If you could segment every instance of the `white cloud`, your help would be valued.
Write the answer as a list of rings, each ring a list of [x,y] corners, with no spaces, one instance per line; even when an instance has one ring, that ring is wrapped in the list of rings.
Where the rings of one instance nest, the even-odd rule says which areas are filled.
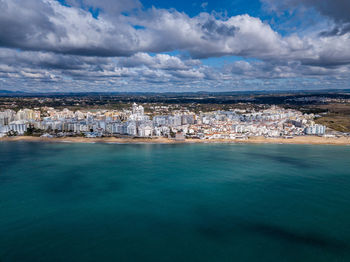
[[[0,0],[0,8],[2,12],[0,19],[0,64],[0,78],[9,83],[14,79],[27,86],[26,79],[39,81],[54,82],[61,81],[66,84],[95,89],[98,84],[116,87],[122,87],[126,83],[131,87],[158,83],[178,86],[182,88],[186,86],[227,87],[242,81],[257,79],[294,79],[299,82],[302,77],[311,77],[318,80],[328,77],[327,81],[342,82],[345,87],[349,76],[350,54],[350,34],[343,25],[342,30],[327,34],[317,31],[302,35],[294,34],[281,35],[265,22],[258,18],[247,15],[240,15],[223,18],[205,12],[193,17],[179,11],[153,8],[145,10],[139,1],[84,0],[81,6],[81,1],[73,0],[66,1],[71,7],[64,6],[53,0]],[[236,62],[221,68],[215,68],[203,65],[199,59],[224,56],[239,56],[249,60]],[[87,9],[101,10],[97,20]],[[338,11],[334,9],[333,21],[346,21],[334,16]],[[321,8],[311,0],[306,3]],[[323,32],[337,25],[332,23]],[[164,54],[175,51],[180,55]],[[271,5],[277,3],[272,0],[267,0]],[[289,0],[296,3],[301,1]]]

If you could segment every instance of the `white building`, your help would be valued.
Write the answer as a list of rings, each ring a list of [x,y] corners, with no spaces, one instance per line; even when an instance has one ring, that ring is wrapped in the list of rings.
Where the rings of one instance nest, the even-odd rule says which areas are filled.
[[[137,134],[137,130],[136,123],[133,121],[131,121],[127,123],[126,133],[129,135],[136,136]]]
[[[144,110],[143,106],[139,105],[138,105],[135,103],[133,103],[132,108],[132,114],[140,116],[143,116],[144,114]]]
[[[21,135],[25,134],[24,133],[27,129],[27,124],[22,121],[13,121],[15,122],[11,122],[8,126],[9,131],[14,131]]]
[[[326,130],[326,127],[322,125],[316,124],[305,128],[305,134],[310,135],[321,135],[325,134]]]
[[[143,137],[148,137],[152,136],[153,130],[153,128],[152,127],[148,125],[143,125],[143,124],[138,127],[138,136]]]

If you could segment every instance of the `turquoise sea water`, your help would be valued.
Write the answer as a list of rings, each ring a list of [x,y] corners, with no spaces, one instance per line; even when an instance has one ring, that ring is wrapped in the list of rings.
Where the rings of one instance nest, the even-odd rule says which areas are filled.
[[[78,144],[3,142],[0,146],[0,261],[162,261],[318,261],[350,261],[350,147],[307,145],[250,145],[236,144],[156,145]]]

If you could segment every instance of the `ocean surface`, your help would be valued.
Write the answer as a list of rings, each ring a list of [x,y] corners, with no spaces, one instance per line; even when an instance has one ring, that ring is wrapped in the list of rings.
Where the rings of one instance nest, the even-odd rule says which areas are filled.
[[[294,145],[198,144],[159,145],[155,144],[73,144],[53,143],[1,142],[0,147],[0,262],[61,261],[219,261],[289,261],[293,262],[350,261],[350,146]]]

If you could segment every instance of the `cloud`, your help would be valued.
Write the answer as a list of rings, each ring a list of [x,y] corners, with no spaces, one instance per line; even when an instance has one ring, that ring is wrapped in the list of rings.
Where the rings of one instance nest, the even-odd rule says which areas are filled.
[[[193,57],[198,58],[229,55],[260,56],[268,55],[283,48],[283,39],[266,24],[259,19],[244,15],[232,17],[227,19],[217,18],[212,14],[202,13],[192,18],[175,10],[158,9],[154,8],[131,15],[125,15],[117,12],[113,15],[100,15],[96,20],[89,11],[74,6],[69,7],[52,0],[28,0],[24,1],[14,0],[0,0],[0,6],[3,13],[0,17],[0,27],[5,29],[0,31],[0,46],[25,50],[41,51],[88,56],[128,56],[141,52],[152,52],[157,53],[178,50],[189,52]],[[111,1],[102,1],[97,5],[106,8]],[[124,10],[117,7],[119,11]],[[91,0],[91,4],[96,2]]]
[[[350,32],[350,23],[343,23],[345,24],[340,24],[336,25],[330,30],[320,32],[320,36],[323,37],[339,36],[344,35]]]
[[[323,16],[327,17],[336,23],[333,29],[321,32],[321,36],[329,36],[347,34],[350,30],[350,14],[349,16],[350,8],[350,1],[346,0],[289,0],[280,1],[278,0],[262,0],[271,10],[275,12],[279,12],[282,10],[286,10],[293,11],[302,8],[312,8],[318,12]]]
[[[231,17],[227,19],[216,18],[213,14],[203,13],[191,18],[185,14],[174,11],[153,8],[147,11],[143,16],[133,20],[147,28],[146,32],[151,36],[147,51],[155,51],[162,52],[176,50],[182,50],[190,53],[192,57],[197,58],[216,57],[228,55],[261,56],[266,56],[271,54],[276,51],[279,52],[284,45],[283,40],[280,35],[272,30],[270,26],[264,23],[259,18],[254,18],[248,15],[242,15]]]
[[[291,36],[283,37],[260,19],[246,15],[239,15],[227,18],[214,17],[214,14],[202,13],[194,17],[190,17],[175,10],[169,10],[153,8],[145,11],[139,10],[135,13],[128,15],[120,14],[124,10],[140,6],[139,2],[132,2],[128,5],[122,1],[117,3],[112,15],[100,15],[96,20],[88,10],[77,7],[79,1],[68,1],[72,6],[66,6],[52,0],[43,0],[39,1],[29,0],[24,1],[14,0],[0,0],[0,6],[4,12],[0,17],[0,27],[5,29],[0,31],[0,46],[25,50],[50,52],[83,56],[116,57],[132,56],[141,53],[149,52],[156,53],[173,51],[177,50],[188,53],[194,58],[218,57],[231,55],[264,59],[296,59],[310,55],[309,60],[317,59],[315,52],[325,52],[321,45],[326,43],[323,39],[308,37]],[[91,5],[95,8],[103,8],[107,9],[112,2],[106,1],[82,1],[86,5]],[[347,33],[339,30],[333,36],[337,37],[336,41],[343,47],[348,43]],[[167,61],[175,66],[180,66],[178,61]]]
[[[127,82],[127,88],[138,86],[146,88],[156,83],[171,86],[175,83],[179,85],[193,81],[210,81],[215,79],[212,75],[218,76],[221,72],[216,72],[211,68],[202,65],[200,61],[188,58],[183,58],[166,54],[159,54],[152,56],[146,53],[138,53],[130,57],[118,58],[82,56],[58,54],[50,52],[22,51],[21,52],[11,49],[0,48],[0,78],[5,79],[9,82],[16,80],[24,90],[29,84],[32,89],[33,81],[40,85],[44,83],[50,83],[68,85],[74,90],[76,85],[85,90],[97,84],[109,89],[120,88]],[[53,87],[48,87],[44,87],[52,91]]]
[[[293,79],[312,78],[315,80],[319,80],[327,78],[328,80],[332,79],[341,79],[345,81],[349,81],[350,66],[346,65],[334,67],[321,67],[317,65],[308,64],[304,64],[298,61],[278,61],[280,62],[272,61],[238,61],[224,66],[224,74],[231,74],[233,78],[254,79],[262,79],[266,80],[277,79]]]
[[[333,19],[337,22],[350,22],[349,9],[350,11],[350,2],[347,0],[321,0],[323,1],[317,0],[287,0],[283,1],[273,0],[262,0],[269,4],[274,9],[286,9],[290,8],[294,9],[303,6],[310,8],[314,8],[318,11],[323,15],[329,17]]]
[[[26,51],[19,52],[12,49],[0,49],[0,79],[6,79],[5,83],[0,83],[1,88],[8,89],[10,85],[15,89],[34,91],[40,89],[51,91],[61,90],[74,91],[130,91],[145,90],[157,91],[216,90],[249,89],[277,87],[282,88],[298,88],[299,86],[316,88],[318,83],[319,87],[325,84],[331,86],[335,84],[345,86],[349,84],[350,69],[349,65],[345,65],[326,68],[296,61],[255,60],[249,61],[242,60],[216,68],[203,65],[200,61],[167,54],[157,54],[153,56],[145,53],[138,53],[130,57],[119,58],[99,57],[89,57],[42,52]]]
[[[0,20],[0,84],[4,90],[8,84],[34,90],[41,87],[52,90],[59,89],[59,84],[68,89],[76,89],[83,88],[89,90],[103,88],[115,90],[126,88],[137,90],[141,88],[172,89],[176,87],[180,90],[188,88],[221,89],[252,87],[256,80],[261,86],[278,85],[283,78],[289,86],[300,84],[313,87],[317,83],[336,83],[348,87],[350,58],[350,18],[343,12],[349,6],[347,1],[322,2],[310,0],[288,0],[283,2],[275,0],[263,0],[274,11],[305,7],[312,7],[328,19],[321,28],[308,32],[290,32],[282,34],[275,30],[265,21],[247,14],[225,17],[212,13],[203,12],[193,17],[174,9],[144,8],[138,0],[122,0],[118,1],[106,0],[66,0],[64,4],[54,0],[0,0],[1,15]],[[207,66],[202,63],[202,59],[226,57],[235,56],[242,60],[222,66]]]
[[[14,48],[19,48],[23,50],[48,51],[59,53],[83,55],[110,56],[129,55],[140,47],[139,40],[139,36],[135,35],[136,30],[130,25],[122,21],[115,20],[114,23],[120,23],[121,26],[113,25],[111,21],[102,18],[96,19],[87,11],[77,8],[64,6],[53,0],[28,0],[24,1],[14,0],[0,0],[0,7],[2,11],[0,18],[0,46]]]
[[[208,20],[202,25],[201,26],[204,34],[205,35],[201,37],[206,40],[217,40],[221,39],[222,36],[234,37],[236,32],[240,29],[233,25],[231,26],[221,23],[221,24],[214,20],[215,19],[212,20]]]
[[[121,66],[130,67],[137,67],[146,66],[150,68],[156,69],[173,70],[184,70],[189,69],[193,66],[201,64],[199,60],[190,59],[182,60],[178,57],[165,54],[156,54],[155,56],[151,56],[146,53],[139,53],[127,58],[122,58],[119,63]]]

